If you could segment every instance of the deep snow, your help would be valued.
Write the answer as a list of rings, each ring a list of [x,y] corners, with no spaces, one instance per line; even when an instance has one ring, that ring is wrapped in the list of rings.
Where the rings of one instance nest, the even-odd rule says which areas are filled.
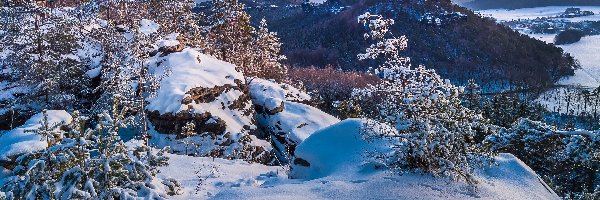
[[[25,122],[25,124],[5,133],[4,135],[0,136],[0,160],[10,160],[10,157],[16,155],[33,152],[45,149],[48,145],[46,141],[39,135],[34,132],[42,127],[41,122],[42,124],[44,118],[42,113],[38,113]],[[47,112],[48,118],[47,118],[49,126],[51,127],[55,125],[66,124],[71,123],[72,118],[70,114],[62,110],[48,110]]]
[[[172,198],[177,199],[374,199],[560,199],[526,164],[510,154],[501,154],[496,157],[497,166],[488,167],[477,170],[477,178],[480,182],[475,190],[463,182],[456,182],[444,178],[421,174],[393,174],[383,168],[377,168],[373,159],[362,153],[375,150],[385,151],[388,144],[384,141],[373,141],[360,132],[365,120],[349,119],[321,130],[307,138],[297,149],[297,156],[307,160],[311,163],[309,168],[292,167],[290,173],[299,179],[288,179],[285,168],[246,163],[241,161],[171,155],[171,166],[161,168],[160,178],[176,178],[182,182],[184,194]]]

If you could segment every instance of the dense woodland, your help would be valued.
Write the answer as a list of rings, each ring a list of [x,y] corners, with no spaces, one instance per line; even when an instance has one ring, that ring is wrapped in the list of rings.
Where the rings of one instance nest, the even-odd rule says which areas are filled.
[[[390,28],[395,35],[405,35],[411,39],[406,54],[416,64],[422,64],[433,68],[445,77],[452,77],[454,83],[465,85],[469,79],[474,79],[486,92],[490,92],[512,88],[544,88],[552,85],[558,78],[572,74],[578,65],[572,57],[566,54],[559,48],[528,37],[501,25],[496,24],[494,20],[479,17],[470,10],[454,5],[448,1],[427,1],[422,4],[417,1],[374,1],[364,0],[351,2],[332,2],[317,6],[312,10],[305,12],[299,8],[293,9],[282,7],[275,9],[260,10],[248,9],[250,13],[257,19],[265,17],[271,21],[272,30],[277,31],[283,42],[283,52],[288,58],[285,62],[296,67],[308,67],[312,66],[320,68],[329,65],[349,71],[363,71],[377,64],[378,61],[357,61],[354,56],[368,45],[366,41],[354,39],[364,35],[364,29],[355,22],[354,16],[367,11],[380,13],[384,16],[395,19],[397,23]],[[350,6],[339,13],[331,13],[329,7]],[[426,22],[428,16],[433,19],[439,19],[439,23]]]

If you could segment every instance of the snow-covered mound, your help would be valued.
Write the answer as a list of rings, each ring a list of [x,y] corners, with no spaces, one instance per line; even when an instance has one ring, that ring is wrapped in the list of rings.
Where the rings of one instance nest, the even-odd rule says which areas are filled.
[[[201,53],[194,49],[187,48],[179,52],[156,55],[150,59],[150,70],[160,82],[160,87],[154,97],[149,99],[148,111],[150,120],[158,133],[165,133],[178,135],[167,135],[155,134],[153,139],[158,145],[173,146],[174,150],[184,153],[205,156],[237,158],[245,158],[252,161],[267,162],[270,158],[270,145],[265,141],[259,141],[253,134],[256,128],[253,121],[254,113],[244,76],[236,70],[236,66]],[[191,123],[194,127],[193,131],[195,136],[182,136],[183,128]]]
[[[386,153],[389,149],[390,142],[379,140],[372,136],[394,130],[389,127],[369,120],[349,119],[320,130],[313,134],[297,147],[296,154],[302,161],[295,162],[290,174],[294,179],[290,179],[281,167],[247,163],[239,160],[229,160],[171,155],[171,165],[160,169],[159,179],[173,178],[179,180],[183,188],[183,194],[171,198],[178,199],[380,199],[560,199],[528,166],[511,154],[501,154],[495,158],[497,165],[478,169],[476,175],[479,182],[476,190],[467,184],[425,174],[417,174],[409,173],[400,175],[391,173],[384,167],[378,164],[371,153]],[[363,128],[368,126],[371,131]]]
[[[42,123],[44,119],[43,113],[38,113],[27,120],[25,124],[6,133],[0,137],[0,161],[11,161],[15,157],[22,154],[29,153],[45,149],[49,144],[39,135],[34,132],[42,127]],[[52,127],[58,125],[65,125],[71,123],[72,118],[70,114],[63,110],[49,110],[46,112],[49,126]],[[61,127],[54,127],[57,129]]]
[[[261,136],[264,138],[270,137],[280,161],[287,162],[287,158],[292,157],[296,146],[316,131],[340,121],[338,119],[318,109],[299,102],[305,102],[310,101],[310,96],[303,92],[287,84],[280,84],[273,81],[255,78],[250,83],[250,95],[257,111],[257,122],[263,133]]]
[[[400,175],[389,173],[388,169],[378,163],[373,155],[390,152],[390,143],[375,136],[379,134],[386,134],[394,129],[369,120],[349,119],[320,130],[313,134],[297,147],[296,152],[297,159],[293,163],[290,176],[297,179],[287,179],[283,177],[273,177],[263,183],[259,188],[241,187],[223,191],[216,195],[214,199],[366,199],[560,199],[528,166],[511,154],[501,154],[495,158],[498,165],[479,169],[476,174],[477,178],[480,182],[475,190],[464,182],[451,181],[445,178],[422,174],[409,173]]]
[[[391,149],[391,144],[382,140],[371,140],[366,132],[366,125],[370,129],[376,130],[382,133],[395,131],[391,127],[367,120],[359,119],[348,119],[341,122],[320,130],[309,137],[296,148],[295,154],[296,158],[293,163],[290,176],[294,178],[309,179],[321,178],[332,174],[347,173],[371,172],[376,165],[366,153],[387,154]]]
[[[281,177],[272,177],[259,187],[235,187],[218,193],[213,199],[561,199],[527,166],[511,154],[500,154],[496,159],[498,166],[483,169],[479,176],[479,183],[476,191],[463,182],[455,182],[442,178],[419,174],[409,174],[397,175],[378,171],[368,174],[346,174],[342,176],[331,176],[307,181],[301,180],[286,179]]]

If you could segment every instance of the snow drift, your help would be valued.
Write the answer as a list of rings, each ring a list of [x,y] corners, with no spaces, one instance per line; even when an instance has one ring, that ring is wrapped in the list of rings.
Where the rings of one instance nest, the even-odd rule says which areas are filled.
[[[0,137],[0,161],[12,161],[12,158],[27,153],[36,152],[45,149],[49,144],[39,135],[34,132],[42,127],[42,123],[44,119],[44,113],[38,113],[27,120],[25,124],[6,133]],[[63,110],[46,110],[48,123],[51,128],[54,125],[65,125],[71,123],[72,119],[70,114]]]

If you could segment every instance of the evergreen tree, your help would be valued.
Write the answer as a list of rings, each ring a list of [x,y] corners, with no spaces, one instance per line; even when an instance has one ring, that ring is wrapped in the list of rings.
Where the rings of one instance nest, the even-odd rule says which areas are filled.
[[[472,79],[470,79],[467,86],[465,87],[464,92],[461,99],[464,106],[472,110],[476,111],[481,112],[481,104],[482,98],[480,94],[481,94],[481,89],[479,85]]]
[[[14,169],[7,183],[0,189],[7,194],[8,199],[129,199],[143,195],[147,199],[163,199],[165,196],[155,191],[156,187],[153,182],[158,171],[157,167],[167,165],[168,158],[163,155],[169,148],[162,149],[155,154],[148,146],[127,147],[118,135],[119,130],[130,122],[130,117],[125,117],[130,108],[120,106],[120,98],[115,98],[112,112],[103,112],[99,117],[98,124],[95,129],[84,128],[85,118],[81,118],[78,112],[74,113],[75,118],[69,127],[70,131],[60,133],[66,137],[41,152],[35,152],[21,156],[17,159],[18,165]],[[43,126],[38,133],[43,134],[47,126]],[[179,184],[170,180],[168,185],[175,186]]]
[[[597,192],[600,161],[599,157],[600,153],[598,133],[584,130],[558,130],[557,128],[538,121],[523,118],[520,119],[509,128],[503,128],[496,134],[490,135],[486,140],[488,144],[491,144],[491,148],[498,151],[511,153],[518,157],[540,175],[560,196],[571,199],[577,199],[587,196],[593,196]]]
[[[359,17],[359,22],[369,27],[371,31],[364,36],[375,40],[375,44],[371,45],[364,54],[359,55],[360,60],[381,58],[385,61],[373,71],[383,79],[379,84],[355,91],[354,97],[360,106],[375,106],[371,109],[362,109],[363,111],[374,110],[366,114],[389,124],[397,129],[399,134],[388,136],[399,140],[396,152],[389,158],[391,167],[400,171],[417,170],[438,175],[448,176],[456,180],[461,179],[471,184],[478,183],[473,174],[474,166],[489,164],[492,153],[488,151],[481,145],[473,141],[476,134],[476,128],[488,129],[486,121],[481,116],[462,106],[459,99],[460,89],[439,77],[434,71],[420,66],[414,69],[410,65],[410,59],[401,56],[399,52],[407,48],[407,40],[405,36],[386,38],[389,33],[388,27],[395,21],[367,13]]]
[[[269,31],[266,19],[262,18],[253,43],[255,50],[253,51],[256,56],[253,60],[256,61],[245,71],[247,76],[252,76],[270,79],[282,80],[287,76],[287,68],[279,62],[287,58],[283,55],[281,55],[281,44],[276,33]]]
[[[29,89],[21,97],[19,102],[30,105],[37,104],[47,108],[71,109],[80,108],[86,103],[83,97],[90,92],[90,86],[89,79],[84,75],[87,70],[85,63],[77,56],[77,52],[81,47],[79,41],[81,39],[82,25],[78,17],[82,13],[77,9],[50,9],[27,4],[27,7],[21,7],[13,8],[10,19],[15,21],[9,22],[5,36],[1,38],[3,42],[2,48],[6,54],[4,65],[10,66],[12,70],[12,75],[21,87]]]
[[[213,0],[212,4],[211,13],[208,17],[208,20],[210,24],[209,31],[206,39],[207,41],[207,53],[214,56],[219,59],[235,64],[239,68],[237,69],[245,74],[247,70],[254,61],[253,60],[252,48],[254,29],[250,24],[250,17],[244,10],[244,5],[237,0]]]

